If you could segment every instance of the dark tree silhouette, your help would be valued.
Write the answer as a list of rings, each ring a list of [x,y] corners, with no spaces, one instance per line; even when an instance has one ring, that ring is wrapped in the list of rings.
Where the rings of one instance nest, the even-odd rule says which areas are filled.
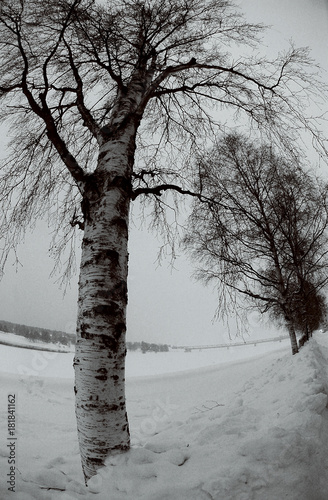
[[[313,284],[305,280],[302,280],[295,289],[295,293],[291,297],[293,316],[293,321],[296,331],[301,333],[301,337],[299,340],[299,347],[303,346],[312,336],[313,332],[323,326],[327,313],[327,308],[326,299],[323,293]]]

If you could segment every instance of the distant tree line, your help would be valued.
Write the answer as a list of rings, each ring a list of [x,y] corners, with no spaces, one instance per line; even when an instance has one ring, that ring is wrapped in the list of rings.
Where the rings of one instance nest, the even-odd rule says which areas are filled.
[[[127,342],[127,348],[128,350],[133,351],[141,350],[142,353],[151,352],[168,352],[170,347],[166,344],[146,343],[148,342]]]
[[[8,322],[9,321],[0,320],[0,331],[7,333],[11,333],[25,337],[33,341],[39,341],[47,343],[51,343],[67,345],[74,345],[76,341],[76,335],[69,333],[47,329],[43,328]],[[127,349],[131,351],[135,351],[139,350],[143,353],[150,352],[168,352],[170,347],[166,344],[146,343],[148,342],[127,342]]]
[[[74,334],[37,327],[18,324],[0,320],[0,331],[8,333],[11,333],[22,336],[29,339],[33,341],[39,341],[47,343],[51,343],[67,345],[75,344],[76,339],[76,335]]]

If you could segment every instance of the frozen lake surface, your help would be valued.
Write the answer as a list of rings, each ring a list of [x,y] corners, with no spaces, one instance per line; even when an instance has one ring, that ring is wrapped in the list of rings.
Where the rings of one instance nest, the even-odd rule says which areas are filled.
[[[280,342],[260,343],[255,345],[233,346],[226,348],[217,348],[193,350],[189,353],[182,350],[174,350],[167,352],[154,353],[150,352],[144,354],[139,351],[128,351],[126,363],[126,377],[130,378],[178,372],[227,363],[259,356],[265,353],[280,350],[285,351],[289,349],[289,339]],[[9,346],[1,345],[1,357],[0,372],[60,378],[71,378],[75,376],[72,367],[74,353],[60,353],[17,348]]]

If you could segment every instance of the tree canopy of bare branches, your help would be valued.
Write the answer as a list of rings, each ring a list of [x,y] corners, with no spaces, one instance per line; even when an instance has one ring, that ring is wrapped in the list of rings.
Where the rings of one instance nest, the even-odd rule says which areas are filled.
[[[183,1],[179,0],[135,2],[128,0],[104,4],[91,0],[60,1],[47,0],[45,4],[37,0],[3,0],[1,4],[1,49],[2,75],[0,80],[1,120],[10,124],[9,156],[2,167],[1,197],[2,211],[6,216],[3,222],[1,236],[7,240],[6,249],[14,248],[28,223],[43,215],[46,207],[51,210],[51,219],[58,228],[83,227],[80,199],[85,193],[85,186],[97,165],[99,145],[111,138],[123,127],[132,113],[138,125],[132,155],[137,145],[130,194],[132,198],[144,193],[162,193],[166,184],[186,189],[192,172],[188,167],[188,156],[225,124],[227,111],[241,119],[248,118],[252,126],[265,130],[277,140],[291,144],[301,127],[313,129],[315,140],[322,141],[316,130],[314,118],[306,117],[304,111],[309,95],[316,100],[322,93],[322,84],[317,81],[315,69],[306,50],[293,48],[273,61],[238,55],[240,48],[259,48],[263,26],[248,23],[229,0],[212,0],[205,3],[198,0]]]
[[[208,203],[196,203],[190,219],[190,230],[184,242],[201,265],[197,276],[206,282],[215,281],[221,293],[234,292],[248,299],[248,303],[256,306],[262,313],[271,312],[274,317],[282,318],[289,331],[293,353],[298,352],[295,329],[308,336],[322,321],[325,310],[325,302],[321,293],[328,281],[328,237],[327,186],[302,167],[298,161],[276,154],[270,144],[260,146],[242,136],[230,135],[223,139],[198,163],[199,177],[197,189],[202,192],[203,198]],[[225,303],[221,298],[220,303],[223,307]]]

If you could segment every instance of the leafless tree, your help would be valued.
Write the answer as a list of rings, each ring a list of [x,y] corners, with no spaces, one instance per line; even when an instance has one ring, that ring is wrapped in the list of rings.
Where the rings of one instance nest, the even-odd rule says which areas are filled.
[[[324,325],[327,315],[327,304],[325,295],[320,287],[317,288],[318,283],[314,284],[310,283],[304,279],[301,279],[290,294],[290,309],[295,330],[300,333],[299,347],[302,347],[312,336],[313,332]],[[273,308],[272,313],[272,318],[280,320],[281,318],[281,310],[278,308]]]
[[[10,125],[8,157],[1,165],[1,236],[3,243],[2,266],[30,223],[49,212],[49,221],[62,231],[59,250],[72,235],[71,229],[83,231],[75,369],[76,412],[83,471],[87,482],[109,454],[129,449],[130,441],[124,391],[124,381],[128,256],[128,225],[130,202],[141,196],[154,199],[154,213],[162,214],[164,193],[190,194],[195,171],[189,157],[225,125],[229,113],[242,123],[272,135],[272,140],[292,146],[300,130],[309,129],[316,144],[321,142],[314,119],[305,116],[307,100],[324,95],[306,50],[292,48],[272,61],[253,57],[259,48],[263,26],[248,23],[230,0],[120,0],[105,2],[96,0],[2,0],[0,18],[1,75],[0,79],[1,121]]]
[[[293,354],[298,353],[298,348],[295,330],[302,331],[304,341],[323,318],[325,310],[325,302],[321,293],[328,281],[327,187],[302,167],[296,158],[293,163],[290,157],[277,156],[271,145],[257,145],[243,136],[229,135],[223,139],[204,157],[198,161],[199,179],[195,189],[201,191],[203,203],[196,203],[190,219],[190,230],[184,242],[195,258],[202,263],[197,276],[206,282],[217,282],[221,294],[231,291],[247,299],[248,304],[255,305],[262,313],[269,312],[276,318],[282,318],[288,329]],[[220,300],[219,307],[224,308],[225,302]]]

